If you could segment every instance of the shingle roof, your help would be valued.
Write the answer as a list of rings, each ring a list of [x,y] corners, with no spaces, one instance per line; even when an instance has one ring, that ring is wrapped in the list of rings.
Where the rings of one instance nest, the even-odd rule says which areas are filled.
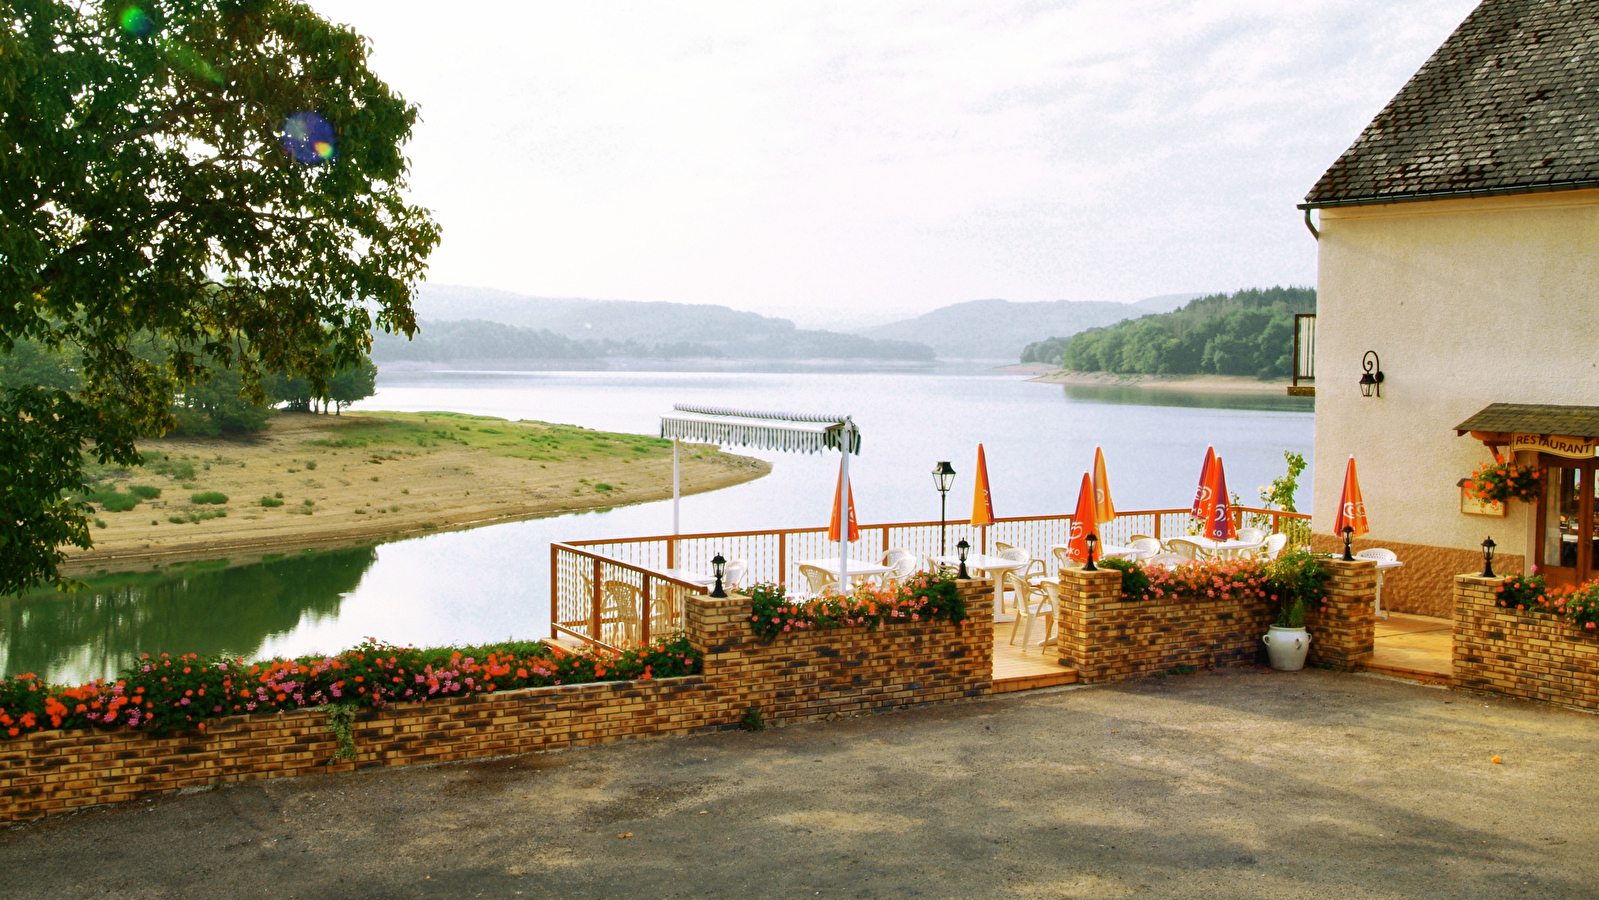
[[[1301,208],[1426,199],[1452,195],[1517,193],[1599,186],[1599,0],[1486,0],[1476,8],[1316,183]]]
[[[1471,431],[1498,432],[1592,438],[1599,437],[1599,407],[1528,404],[1495,403],[1490,405],[1456,426],[1457,434],[1462,435]]]

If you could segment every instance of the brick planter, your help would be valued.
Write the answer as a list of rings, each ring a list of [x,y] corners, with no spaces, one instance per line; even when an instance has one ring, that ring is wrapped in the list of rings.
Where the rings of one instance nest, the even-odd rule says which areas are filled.
[[[140,731],[44,731],[0,743],[0,821],[19,821],[98,804],[146,798],[188,788],[259,779],[511,755],[651,735],[665,735],[734,727],[752,706],[770,723],[812,720],[840,714],[953,700],[987,694],[992,686],[992,604],[976,582],[962,587],[969,606],[968,624],[914,623],[800,632],[763,643],[752,635],[749,599],[735,595],[723,600],[695,596],[685,600],[686,634],[706,658],[702,675],[681,678],[544,687],[424,704],[398,704],[382,711],[362,711],[352,730],[358,752],[356,761],[330,764],[337,747],[324,714],[308,710],[211,720],[203,732],[159,738]]]
[[[1455,577],[1454,643],[1451,684],[1458,687],[1541,701],[1578,709],[1599,710],[1599,634],[1574,625],[1563,616],[1545,612],[1506,610],[1496,606],[1497,589],[1504,579],[1462,575]]]

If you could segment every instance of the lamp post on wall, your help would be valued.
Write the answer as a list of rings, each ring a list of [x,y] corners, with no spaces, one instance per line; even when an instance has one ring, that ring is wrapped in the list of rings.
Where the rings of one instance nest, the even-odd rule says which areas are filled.
[[[1493,571],[1492,566],[1492,560],[1495,554],[1496,545],[1491,536],[1486,538],[1481,544],[1484,561],[1484,569],[1480,577],[1487,578],[1492,578],[1497,577]]]
[[[1087,560],[1083,571],[1098,571],[1098,567],[1095,564],[1095,553],[1097,548],[1098,540],[1097,534],[1089,533],[1084,539],[1086,544],[1087,552]]]
[[[966,565],[970,544],[964,538],[956,544],[960,564],[957,578],[964,580],[969,580],[970,578]]]
[[[711,559],[715,581],[714,588],[709,595],[714,598],[727,598],[723,585],[726,560],[719,552]]]
[[[1344,554],[1342,558],[1343,561],[1354,561],[1351,544],[1354,530],[1351,526],[1346,525],[1343,530],[1342,534],[1344,541]]]
[[[932,472],[935,479],[935,485],[941,496],[940,542],[940,555],[946,555],[947,494],[951,487],[956,473],[949,461],[939,461]]]
[[[1372,350],[1367,350],[1363,356],[1362,361],[1364,372],[1359,381],[1361,392],[1364,397],[1381,397],[1380,387],[1386,377],[1380,367],[1380,360],[1377,353]]]

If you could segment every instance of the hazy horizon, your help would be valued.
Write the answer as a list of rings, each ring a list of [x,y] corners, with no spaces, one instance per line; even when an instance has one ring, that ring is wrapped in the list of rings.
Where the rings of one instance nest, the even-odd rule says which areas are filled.
[[[410,155],[412,199],[434,210],[445,229],[428,280],[537,296],[718,304],[828,327],[881,322],[975,299],[1132,301],[1157,295],[1314,283],[1316,247],[1294,204],[1474,6],[1472,0],[1387,3],[1357,0],[985,4],[973,7],[831,4],[473,3],[440,16],[437,5],[315,0],[317,10],[371,38],[373,69],[422,111]]]

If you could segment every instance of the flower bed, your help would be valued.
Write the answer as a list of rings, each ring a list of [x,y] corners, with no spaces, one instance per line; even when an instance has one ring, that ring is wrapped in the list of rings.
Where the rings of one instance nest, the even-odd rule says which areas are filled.
[[[1541,469],[1519,465],[1512,461],[1498,459],[1494,462],[1482,465],[1471,476],[1468,487],[1479,501],[1486,503],[1503,503],[1510,499],[1516,499],[1529,504],[1536,503],[1545,491]]]
[[[756,634],[763,639],[771,639],[785,632],[867,625],[875,629],[889,622],[912,622],[941,620],[964,625],[966,618],[965,603],[952,576],[919,572],[902,583],[891,582],[888,586],[858,585],[848,594],[829,594],[805,600],[789,600],[784,586],[767,583],[757,584],[748,591],[752,606],[751,624]]]
[[[1137,562],[1121,559],[1104,560],[1100,566],[1122,572],[1122,601],[1134,603],[1162,602],[1186,598],[1246,602],[1266,601],[1278,609],[1278,625],[1299,627],[1306,611],[1318,606],[1324,610],[1327,598],[1321,595],[1327,575],[1322,562],[1326,557],[1295,550],[1274,561],[1247,559],[1188,561],[1173,568],[1145,566]]]
[[[1549,587],[1542,575],[1535,573],[1529,574],[1516,573],[1506,578],[1496,589],[1496,605],[1502,608],[1523,611],[1541,611],[1561,615],[1576,625],[1590,631],[1599,631],[1599,580],[1576,586]]]
[[[512,642],[474,647],[420,649],[382,644],[373,639],[335,656],[259,661],[193,655],[148,657],[113,681],[99,680],[75,687],[48,684],[29,673],[0,680],[0,740],[44,729],[131,728],[157,732],[204,730],[206,720],[261,711],[288,711],[317,706],[381,707],[394,702],[415,702],[531,687],[682,676],[701,672],[701,657],[681,635],[618,654],[602,651],[568,651],[540,642]]]

